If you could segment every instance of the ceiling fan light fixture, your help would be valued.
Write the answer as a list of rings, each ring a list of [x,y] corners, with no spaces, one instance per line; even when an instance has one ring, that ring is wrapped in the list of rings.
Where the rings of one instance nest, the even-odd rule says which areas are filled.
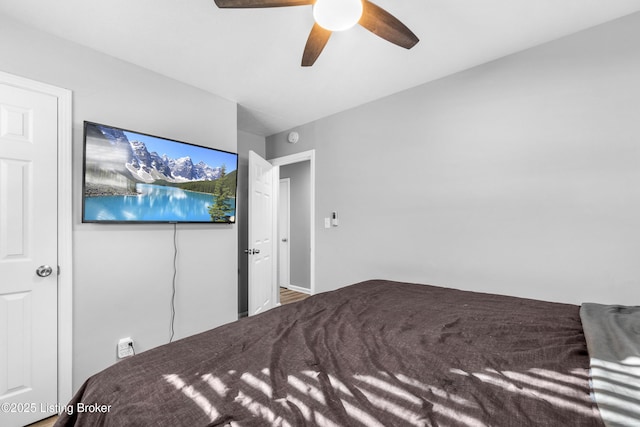
[[[343,31],[352,27],[357,24],[361,17],[363,12],[363,5],[362,0],[317,0],[313,6],[313,16],[318,25],[329,31]]]

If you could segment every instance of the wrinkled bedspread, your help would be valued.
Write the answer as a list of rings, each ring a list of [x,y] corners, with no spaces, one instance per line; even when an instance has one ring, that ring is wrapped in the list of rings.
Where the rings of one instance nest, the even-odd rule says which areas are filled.
[[[589,359],[577,306],[374,279],[300,301],[141,353],[118,363],[88,379],[70,403],[84,409],[110,406],[108,411],[63,413],[56,426],[115,426],[311,426],[603,426],[597,408],[590,398],[588,377]]]

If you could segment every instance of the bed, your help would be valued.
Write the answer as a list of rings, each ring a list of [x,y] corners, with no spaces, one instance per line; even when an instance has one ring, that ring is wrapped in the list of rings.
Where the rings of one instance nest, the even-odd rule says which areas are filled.
[[[141,353],[112,366],[86,380],[59,418],[55,426],[413,426],[605,426],[592,394],[590,383],[590,361],[579,306],[374,279],[315,296]]]

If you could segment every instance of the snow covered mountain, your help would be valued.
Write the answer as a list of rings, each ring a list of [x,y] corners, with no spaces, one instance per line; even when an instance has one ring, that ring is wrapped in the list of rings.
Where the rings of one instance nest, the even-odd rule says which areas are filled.
[[[166,154],[161,156],[155,152],[149,152],[145,144],[139,141],[129,141],[132,152],[131,160],[125,166],[135,178],[141,181],[150,183],[156,180],[165,180],[169,182],[183,182],[205,180],[214,180],[220,177],[222,170],[220,167],[212,167],[201,161],[195,165],[190,157],[185,157],[174,159],[167,156]]]

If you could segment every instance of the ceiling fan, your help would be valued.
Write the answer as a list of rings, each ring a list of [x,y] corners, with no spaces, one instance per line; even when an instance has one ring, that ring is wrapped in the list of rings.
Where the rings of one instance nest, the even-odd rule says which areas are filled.
[[[419,40],[415,34],[400,21],[382,8],[367,0],[215,0],[216,5],[220,8],[262,8],[313,5],[313,14],[315,22],[307,40],[302,59],[302,67],[312,66],[326,45],[333,31],[343,31],[352,27],[356,23],[382,38],[399,46],[409,49],[413,47]]]

